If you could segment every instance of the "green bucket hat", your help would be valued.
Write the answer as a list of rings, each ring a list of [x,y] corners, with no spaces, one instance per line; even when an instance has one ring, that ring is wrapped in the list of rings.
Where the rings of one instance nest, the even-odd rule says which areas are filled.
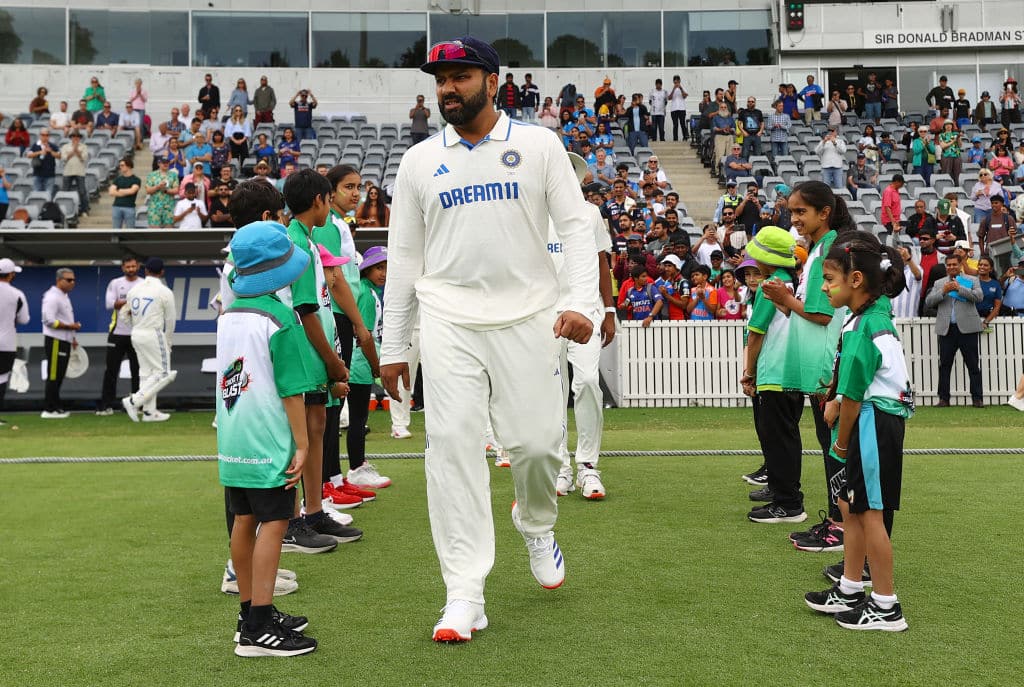
[[[746,246],[747,253],[750,258],[764,264],[776,267],[789,268],[795,267],[796,261],[794,250],[796,241],[789,231],[775,226],[765,226],[760,229],[754,237]]]

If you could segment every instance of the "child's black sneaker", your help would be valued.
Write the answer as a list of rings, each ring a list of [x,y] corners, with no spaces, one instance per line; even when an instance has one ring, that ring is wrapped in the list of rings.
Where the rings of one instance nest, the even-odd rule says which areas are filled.
[[[841,591],[838,583],[829,589],[821,592],[810,592],[805,595],[805,602],[813,610],[829,614],[834,614],[852,610],[865,602],[865,592],[846,594]]]
[[[743,475],[742,479],[749,484],[753,486],[767,486],[768,481],[767,474],[767,468],[765,464],[761,464],[763,465],[755,471],[751,473]]]
[[[835,616],[837,624],[847,629],[858,630],[876,630],[894,632],[904,631],[909,627],[902,613],[901,606],[897,601],[889,610],[881,608],[870,598],[866,603],[849,611],[839,613]]]
[[[754,508],[748,515],[748,519],[753,522],[770,524],[779,523],[797,523],[805,521],[807,516],[802,508],[792,509],[788,509],[777,503],[771,503],[764,506]]]
[[[276,606],[272,606],[272,616],[273,620],[279,623],[285,628],[294,632],[303,632],[308,626],[308,618],[304,616],[293,616],[283,612],[276,608]],[[244,622],[243,615],[238,613],[236,632],[233,639],[235,643],[239,643]]]
[[[773,493],[767,485],[762,488],[749,492],[749,500],[757,502],[772,502],[774,497]]]
[[[317,641],[300,633],[287,629],[278,622],[273,621],[254,631],[249,630],[247,625],[243,623],[241,628],[239,641],[235,648],[235,654],[244,657],[256,657],[265,656],[288,657],[301,655],[313,652],[317,647]]]
[[[823,569],[823,575],[833,583],[838,583],[840,578],[844,574],[845,566],[845,562],[842,558],[838,563],[828,566]],[[871,577],[868,564],[865,560],[864,569],[860,580],[866,584],[871,584]]]

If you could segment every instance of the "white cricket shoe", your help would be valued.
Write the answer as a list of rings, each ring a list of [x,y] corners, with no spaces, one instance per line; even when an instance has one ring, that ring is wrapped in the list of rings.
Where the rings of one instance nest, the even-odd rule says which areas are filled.
[[[40,415],[41,419],[66,419],[70,417],[70,412],[66,411],[42,411]]]
[[[380,475],[376,468],[369,462],[366,462],[357,468],[347,472],[347,480],[353,485],[370,489],[379,489],[388,487],[393,483],[388,477]]]
[[[501,447],[496,447],[494,448],[496,455],[494,463],[496,467],[505,468],[510,468],[510,459],[508,450]]]
[[[1019,411],[1024,411],[1024,398],[1018,398],[1012,394],[1007,402],[1007,404]]]
[[[412,437],[412,433],[405,427],[393,427],[391,433],[391,437],[395,439],[407,439]]]
[[[330,503],[326,500],[322,500],[321,505],[324,513],[333,520],[344,526],[349,526],[353,521],[353,517],[347,513],[341,512],[334,507],[333,503]],[[302,514],[304,515],[304,505]]]
[[[576,485],[580,490],[583,497],[590,500],[599,500],[605,498],[606,492],[600,478],[600,472],[592,468],[584,468],[577,471],[576,481]]]
[[[151,412],[147,411],[143,411],[142,418],[142,422],[163,422],[169,420],[171,416],[169,414],[156,410]]]
[[[485,629],[488,625],[488,620],[485,614],[483,605],[463,600],[455,600],[448,603],[442,610],[442,616],[433,629],[433,642],[462,642],[471,640],[473,632]]]
[[[138,407],[131,401],[131,396],[127,396],[122,399],[122,404],[127,414],[131,421],[136,423],[140,421],[140,412]]]
[[[565,577],[565,569],[563,556],[552,532],[540,537],[530,537],[523,535],[529,553],[531,572],[540,585],[547,589],[556,589],[563,584]],[[512,519],[516,528],[522,535],[522,525],[517,503],[513,503],[512,512]]]
[[[113,416],[114,412],[113,408],[105,408],[103,409],[99,409],[95,411],[95,416]]]
[[[559,496],[564,496],[575,490],[574,480],[571,467],[563,466],[560,470],[556,479],[556,494]]]
[[[276,578],[275,583],[274,596],[283,596],[294,592],[299,588],[293,571],[278,571],[290,573],[291,578],[283,577],[279,574]],[[239,590],[237,578],[230,566],[226,566],[223,575],[221,589],[223,593],[235,595],[239,594]]]

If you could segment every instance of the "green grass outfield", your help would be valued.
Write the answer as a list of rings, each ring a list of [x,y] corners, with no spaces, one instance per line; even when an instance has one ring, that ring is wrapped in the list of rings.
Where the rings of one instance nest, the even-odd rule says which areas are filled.
[[[309,633],[321,640],[318,652],[298,659],[243,660],[231,654],[236,600],[218,591],[226,550],[222,499],[214,463],[0,465],[4,526],[0,539],[1,686],[70,685],[621,685],[1020,685],[1023,661],[1020,651],[1020,533],[1012,513],[1019,496],[1021,456],[907,456],[902,507],[895,524],[897,589],[911,628],[902,634],[848,632],[806,608],[801,594],[828,586],[820,570],[839,556],[796,552],[785,538],[792,526],[751,524],[744,517],[750,506],[740,474],[756,467],[757,458],[736,456],[611,458],[601,464],[609,498],[589,503],[574,494],[562,499],[557,536],[566,557],[567,581],[559,591],[541,590],[529,573],[526,551],[507,514],[513,491],[509,471],[491,468],[498,556],[487,587],[489,627],[466,646],[434,645],[429,635],[445,597],[427,523],[422,463],[417,460],[378,460],[378,467],[396,481],[378,500],[352,512],[366,538],[325,555],[284,554],[283,565],[299,572],[300,591],[277,600],[282,610],[311,616]],[[104,418],[81,414],[61,423],[21,414],[6,417],[19,428],[0,427],[0,457],[213,454],[215,438],[208,413],[177,413],[164,425],[133,425],[122,415]],[[756,445],[748,410],[608,410],[605,449],[749,448]],[[922,409],[908,425],[907,447],[1019,447],[1022,416],[1010,408]],[[390,441],[386,413],[372,413],[369,452],[421,451],[422,416],[415,416],[412,441]],[[825,501],[821,461],[805,456],[804,485],[811,519]],[[810,412],[804,418],[805,446],[813,446]]]

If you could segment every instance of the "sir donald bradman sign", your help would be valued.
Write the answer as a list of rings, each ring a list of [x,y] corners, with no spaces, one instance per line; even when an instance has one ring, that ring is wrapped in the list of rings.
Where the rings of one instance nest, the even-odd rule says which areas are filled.
[[[1024,27],[997,27],[989,29],[969,29],[945,31],[910,30],[864,31],[864,47],[888,49],[915,48],[924,49],[953,47],[972,48],[990,47],[995,48],[1024,47]]]

